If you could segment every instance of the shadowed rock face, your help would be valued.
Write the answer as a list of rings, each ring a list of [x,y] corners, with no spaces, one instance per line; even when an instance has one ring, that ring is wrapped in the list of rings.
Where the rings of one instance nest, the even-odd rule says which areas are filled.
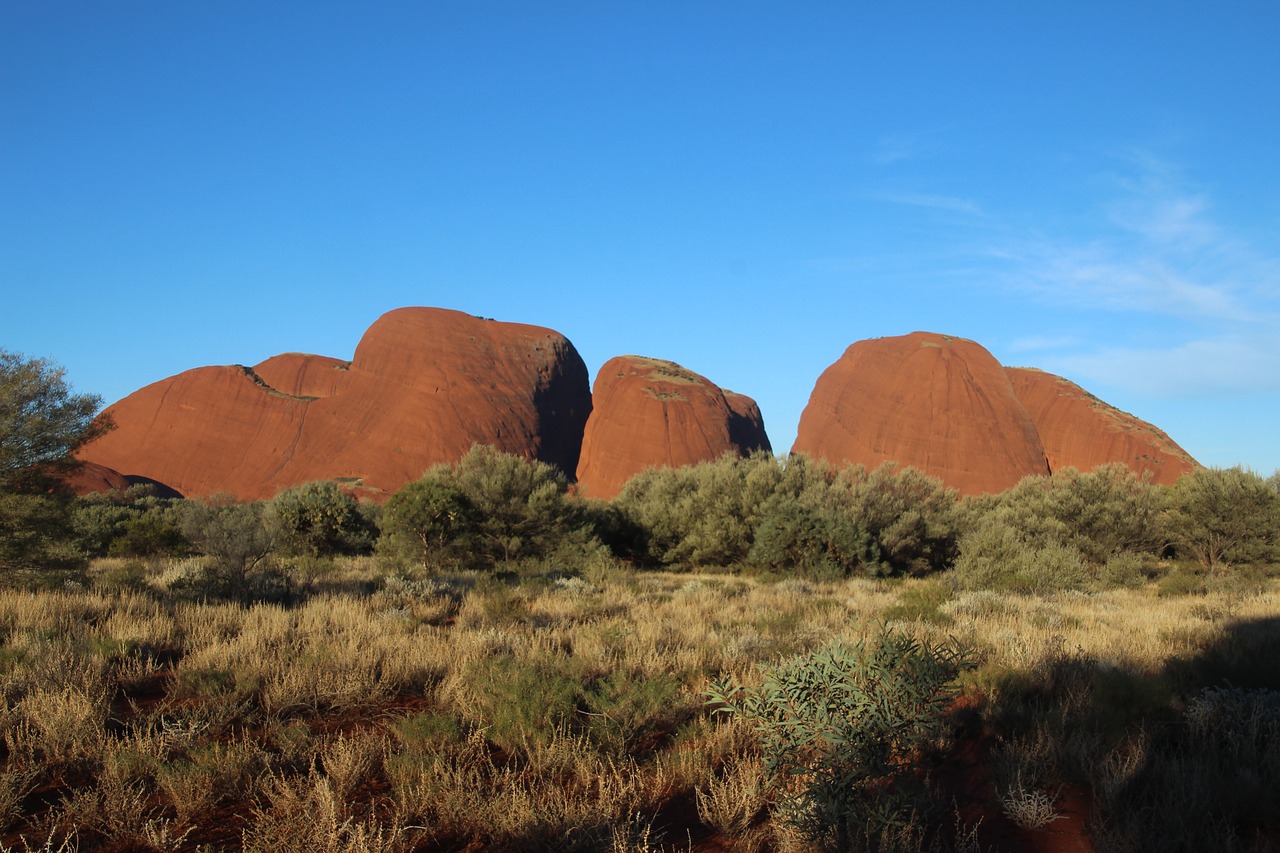
[[[594,408],[586,426],[577,474],[581,494],[608,500],[616,495],[628,478],[650,466],[677,467],[718,458],[726,452],[746,454],[757,448],[770,448],[758,407],[749,397],[725,392],[703,377],[672,362],[636,356],[620,356],[605,363],[597,374],[593,399]]]
[[[114,491],[123,491],[131,485],[130,481],[118,472],[106,466],[85,462],[63,479],[67,487],[77,495]]]
[[[1004,369],[988,351],[972,341],[931,333],[919,333],[856,342],[820,376],[801,417],[793,450],[840,464],[851,462],[873,468],[890,459],[920,469],[965,495],[1003,491],[1028,475],[1048,475],[1049,468],[1036,425],[1019,400]]]
[[[730,440],[744,456],[756,451],[771,452],[772,448],[764,427],[763,417],[758,405],[752,398],[736,392],[725,390],[724,396],[731,413],[729,425]]]
[[[1046,452],[1048,464],[1055,471],[1071,467],[1085,472],[1110,462],[1122,462],[1138,473],[1151,472],[1153,482],[1169,485],[1198,467],[1196,461],[1162,431],[1150,424],[1104,403],[1074,383],[1052,374],[1030,368],[1005,368],[1015,393],[1035,422]]]
[[[239,366],[198,368],[147,386],[110,407],[118,428],[80,452],[81,459],[110,467],[128,476],[146,476],[194,497],[225,491],[242,499],[268,498],[287,486],[320,479],[338,479],[371,496],[388,495],[435,463],[458,460],[475,442],[549,462],[570,473],[577,467],[579,443],[591,405],[586,367],[570,341],[546,328],[485,320],[447,309],[403,308],[384,314],[366,331],[351,362],[297,354],[277,356],[252,369]]]

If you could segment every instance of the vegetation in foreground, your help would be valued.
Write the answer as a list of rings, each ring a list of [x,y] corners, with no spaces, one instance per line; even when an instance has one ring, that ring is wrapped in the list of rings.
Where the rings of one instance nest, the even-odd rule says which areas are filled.
[[[146,568],[139,588],[120,589],[121,560],[101,560],[84,589],[0,593],[3,760],[0,771],[0,815],[7,849],[302,850],[871,850],[1020,849],[1038,824],[1050,831],[1072,791],[1091,802],[1088,830],[1098,850],[1259,850],[1280,809],[1279,591],[1274,582],[1190,595],[1161,595],[1157,587],[1037,596],[951,589],[932,580],[789,580],[641,573],[605,566],[583,575],[381,577],[369,559],[343,558],[329,566],[306,600],[290,604],[193,601],[173,592],[204,560],[161,560]]]
[[[77,500],[56,487],[71,451],[105,424],[88,420],[97,400],[71,395],[48,364],[0,356],[0,724],[0,850],[866,850],[883,851],[1023,849],[1073,811],[1096,850],[1269,850],[1280,832],[1280,674],[1275,566],[1280,559],[1280,480],[1237,469],[1199,471],[1164,489],[1119,466],[1029,479],[1001,495],[962,500],[920,472],[887,465],[874,471],[764,455],[641,473],[610,504],[576,498],[557,470],[479,446],[457,463],[433,468],[382,507],[359,503],[332,482],[301,485],[266,503],[170,500],[147,488]]]

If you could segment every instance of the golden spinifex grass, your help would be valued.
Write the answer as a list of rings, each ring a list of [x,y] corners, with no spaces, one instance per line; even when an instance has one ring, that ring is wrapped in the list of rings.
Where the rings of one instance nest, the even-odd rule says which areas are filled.
[[[963,682],[1001,741],[990,757],[1000,796],[1048,794],[1064,783],[1090,785],[1103,817],[1142,797],[1142,770],[1159,751],[1207,748],[1208,734],[1186,745],[1155,743],[1152,726],[1171,726],[1218,666],[1246,674],[1252,638],[1240,626],[1268,626],[1280,618],[1280,592],[1275,585],[1194,596],[1160,596],[1154,587],[1045,597],[953,590],[944,580],[827,582],[599,571],[583,576],[378,578],[375,563],[353,559],[330,571],[333,586],[376,591],[318,594],[293,606],[181,600],[164,589],[176,566],[154,565],[148,590],[0,591],[0,844],[6,849],[73,838],[80,849],[262,850],[689,849],[717,836],[740,849],[790,849],[801,842],[781,819],[751,731],[739,722],[714,719],[703,697],[713,679],[726,676],[757,685],[759,668],[836,639],[855,643],[889,627],[935,643],[953,636],[978,652],[982,665]],[[919,832],[895,848],[946,843]]]

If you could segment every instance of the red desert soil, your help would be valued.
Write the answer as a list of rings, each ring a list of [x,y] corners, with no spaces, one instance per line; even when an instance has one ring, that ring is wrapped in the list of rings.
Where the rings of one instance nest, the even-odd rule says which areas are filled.
[[[263,361],[264,375],[242,366],[198,368],[147,386],[110,407],[118,428],[79,453],[81,458],[127,475],[151,478],[192,497],[226,492],[242,499],[269,498],[286,486],[322,479],[337,479],[374,496],[390,494],[435,463],[456,461],[476,442],[552,463],[571,473],[576,469],[583,427],[591,407],[587,368],[566,337],[542,327],[480,319],[460,312],[429,308],[402,308],[383,315],[366,331],[347,370],[339,360],[291,354]]]
[[[872,468],[891,460],[923,470],[964,495],[1003,491],[1029,475],[1049,474],[1045,452],[1032,419],[1018,399],[1003,368],[987,350],[972,341],[933,333],[917,332],[908,335],[855,342],[818,380],[800,420],[794,450],[839,464],[849,461]]]
[[[581,493],[594,498],[612,499],[631,476],[654,465],[676,467],[712,460],[728,452],[746,454],[757,448],[770,449],[756,402],[740,394],[727,394],[709,380],[672,362],[637,356],[618,356],[605,363],[597,374],[593,397],[593,409],[585,428],[577,477]]]
[[[1198,467],[1195,460],[1162,431],[1148,423],[1106,404],[1072,382],[1052,374],[1029,368],[1005,368],[1015,393],[1035,422],[1052,471],[1071,468],[1087,471],[1109,462],[1122,462],[1138,473],[1151,472],[1153,482],[1170,485]]]

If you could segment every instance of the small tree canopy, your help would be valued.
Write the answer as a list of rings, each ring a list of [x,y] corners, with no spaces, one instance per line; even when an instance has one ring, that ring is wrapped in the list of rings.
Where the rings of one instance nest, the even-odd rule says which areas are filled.
[[[1280,558],[1280,494],[1257,473],[1238,467],[1222,469],[1201,469],[1183,477],[1171,490],[1169,515],[1172,537],[1179,550],[1191,556],[1207,569],[1220,569],[1232,564],[1273,562]]]
[[[71,456],[77,449],[108,431],[112,425],[108,417],[94,417],[101,404],[101,397],[89,394],[74,394],[64,379],[65,369],[48,360],[27,358],[0,348],[0,490],[31,492],[47,490],[50,478],[56,478],[79,464]]]

